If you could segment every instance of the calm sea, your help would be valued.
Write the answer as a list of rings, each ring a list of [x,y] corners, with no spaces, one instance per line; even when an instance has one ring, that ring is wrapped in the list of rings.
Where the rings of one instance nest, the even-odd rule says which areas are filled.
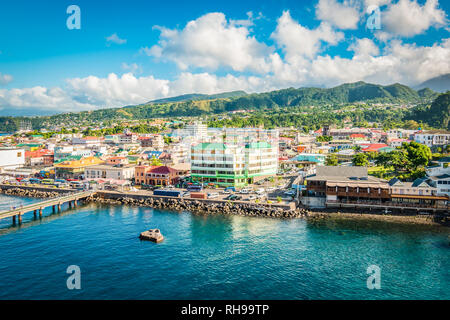
[[[90,204],[56,214],[46,210],[42,219],[33,221],[31,213],[26,216],[21,226],[11,227],[11,219],[0,221],[0,299],[450,299],[450,241],[448,231],[419,227],[368,222],[343,222],[329,221],[315,224],[301,219],[285,220],[231,216],[207,216],[135,207],[98,205]],[[66,281],[69,276],[66,272],[69,265],[78,265],[81,271],[81,290],[67,290]],[[368,290],[367,285],[367,267],[374,264],[380,267],[381,290]],[[137,238],[140,232],[155,227],[160,228],[166,239],[161,243],[142,242]],[[30,203],[38,199],[26,199],[0,195],[0,212],[11,206]]]

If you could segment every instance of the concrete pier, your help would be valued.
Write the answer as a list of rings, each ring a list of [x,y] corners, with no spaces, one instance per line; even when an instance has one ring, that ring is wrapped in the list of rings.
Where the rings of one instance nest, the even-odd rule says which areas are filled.
[[[77,200],[84,199],[92,195],[94,193],[90,191],[85,191],[76,193],[59,197],[29,205],[2,212],[0,212],[0,219],[12,217],[13,224],[15,224],[17,220],[20,224],[22,221],[22,215],[28,212],[33,212],[35,218],[38,210],[40,219],[42,216],[43,209],[52,206],[54,209],[57,204],[59,213],[61,210],[61,205],[64,203],[69,202],[69,207],[72,208],[72,200],[77,207]]]

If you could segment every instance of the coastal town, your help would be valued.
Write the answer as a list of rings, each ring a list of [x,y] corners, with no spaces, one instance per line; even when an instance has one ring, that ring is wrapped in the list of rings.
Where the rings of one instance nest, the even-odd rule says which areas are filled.
[[[141,133],[133,131],[133,125],[121,122],[122,131],[111,134],[97,134],[102,128],[86,128],[81,132],[33,130],[25,124],[18,132],[1,134],[0,161],[0,177],[2,190],[25,187],[53,191],[91,191],[130,196],[152,196],[180,200],[210,201],[202,206],[222,203],[263,207],[278,206],[283,210],[323,210],[400,215],[448,215],[450,204],[450,132],[443,130],[384,129],[352,126],[340,128],[330,125],[306,132],[291,127],[268,129],[261,127],[236,128],[232,127],[212,128],[199,119],[187,118],[182,120],[154,119],[150,126],[155,133]]]

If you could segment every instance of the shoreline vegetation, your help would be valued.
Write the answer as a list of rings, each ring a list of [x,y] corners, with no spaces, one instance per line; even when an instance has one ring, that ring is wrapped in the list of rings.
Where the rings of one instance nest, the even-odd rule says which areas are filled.
[[[85,203],[93,203],[111,205],[126,205],[148,207],[177,211],[179,212],[186,211],[196,214],[215,215],[215,214],[236,215],[254,217],[263,217],[285,219],[303,218],[310,222],[345,221],[349,222],[354,221],[378,222],[394,224],[426,226],[433,227],[443,227],[449,230],[450,225],[448,219],[432,215],[399,215],[342,211],[335,209],[312,209],[298,208],[290,210],[285,210],[275,207],[264,207],[257,204],[249,203],[236,203],[232,202],[212,203],[203,202],[198,200],[191,200],[167,198],[158,198],[136,199],[129,197],[125,194],[119,196],[115,198],[107,198],[94,194],[85,200]],[[0,190],[2,194],[22,197],[45,198],[49,198],[61,196],[62,192],[33,190],[17,188],[10,188],[12,189]]]

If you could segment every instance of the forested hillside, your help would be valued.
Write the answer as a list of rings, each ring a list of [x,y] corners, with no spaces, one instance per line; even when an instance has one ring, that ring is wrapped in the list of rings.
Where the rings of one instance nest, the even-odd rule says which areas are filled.
[[[285,108],[309,106],[336,106],[348,104],[367,103],[420,104],[424,105],[431,103],[439,94],[427,88],[416,91],[404,85],[396,84],[385,86],[361,82],[345,84],[332,88],[291,88],[263,93],[246,94],[243,90],[213,95],[194,94],[152,101],[145,104],[120,108],[103,109],[41,117],[26,118],[32,122],[33,128],[39,129],[44,122],[51,123],[66,123],[72,121],[99,121],[121,119],[145,119],[159,117],[182,116],[196,116],[208,114],[215,114],[238,110],[249,110],[270,111],[279,108]],[[6,132],[15,131],[23,117],[0,117],[0,130]],[[413,114],[408,115],[414,120],[417,116],[418,120],[423,120],[423,113],[427,110],[418,110]],[[432,123],[443,125],[445,121],[440,122],[433,118]],[[433,110],[441,108],[434,105]],[[437,103],[441,106],[445,101]]]

